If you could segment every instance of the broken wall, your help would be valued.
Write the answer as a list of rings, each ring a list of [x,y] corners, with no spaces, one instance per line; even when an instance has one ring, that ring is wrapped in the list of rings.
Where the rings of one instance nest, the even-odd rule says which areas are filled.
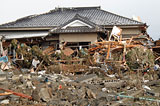
[[[122,37],[125,38],[131,38],[133,36],[137,35],[141,33],[141,29],[137,28],[123,28],[119,27],[122,29]],[[112,29],[106,29],[109,30],[110,34],[112,30]]]

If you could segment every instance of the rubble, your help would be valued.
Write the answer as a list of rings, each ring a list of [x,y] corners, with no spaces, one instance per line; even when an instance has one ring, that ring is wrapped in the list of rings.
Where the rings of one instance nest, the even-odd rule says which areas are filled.
[[[9,104],[14,105],[39,106],[37,105],[47,106],[45,105],[52,106],[58,105],[73,106],[81,105],[84,106],[90,106],[113,105],[113,106],[120,105],[149,105],[156,104],[160,102],[159,89],[160,85],[159,80],[160,76],[159,57],[156,57],[155,53],[149,48],[143,42],[134,40],[142,35],[138,35],[135,37],[125,41],[120,36],[121,31],[122,30],[118,31],[118,35],[114,36],[115,41],[111,41],[112,37],[111,37],[109,42],[104,40],[97,42],[88,49],[80,47],[79,46],[80,50],[66,47],[66,41],[60,50],[56,50],[53,46],[43,47],[36,46],[34,45],[30,46],[26,44],[21,44],[16,40],[11,41],[11,45],[12,49],[8,52],[12,52],[12,56],[7,55],[0,57],[1,64],[0,77],[0,104],[5,105]]]
[[[94,79],[95,78],[97,78],[97,75],[93,74],[89,74],[91,75],[86,75],[75,80],[77,82],[83,83],[86,82],[86,83]]]

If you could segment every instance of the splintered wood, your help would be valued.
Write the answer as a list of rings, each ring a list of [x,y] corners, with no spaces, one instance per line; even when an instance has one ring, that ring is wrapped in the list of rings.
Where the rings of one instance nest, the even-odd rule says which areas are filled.
[[[52,46],[50,46],[44,50],[43,53],[44,54],[50,55],[54,53],[55,51],[54,52],[54,47]]]
[[[96,42],[95,45],[94,45],[89,49],[89,53],[92,54],[96,53],[94,52],[99,52],[101,54],[106,54],[106,60],[110,59],[111,56],[110,56],[112,52],[117,51],[122,51],[123,53],[123,58],[122,62],[125,62],[126,49],[129,48],[131,48],[143,45],[140,41],[137,41],[133,40],[133,39],[138,37],[142,35],[143,34],[140,34],[136,36],[129,39],[130,40],[122,41],[123,40],[117,41],[106,41],[102,40],[102,42]]]
[[[70,48],[66,47],[67,48],[63,48],[65,49],[61,51],[67,56],[69,56],[75,52]]]

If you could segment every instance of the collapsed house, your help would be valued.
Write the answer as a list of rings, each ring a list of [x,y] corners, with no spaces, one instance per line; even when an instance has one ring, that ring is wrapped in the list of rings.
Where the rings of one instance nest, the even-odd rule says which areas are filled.
[[[119,15],[103,10],[99,7],[74,7],[70,8],[56,8],[52,10],[47,13],[37,15],[33,15],[22,18],[15,21],[0,25],[0,35],[5,36],[6,44],[5,42],[6,47],[12,39],[16,39],[20,42],[25,43],[31,45],[37,45],[45,47],[46,46],[54,46],[55,49],[57,49],[66,42],[68,43],[65,45],[73,48],[76,48],[80,46],[88,48],[89,45],[94,43],[100,40],[101,38],[105,40],[108,40],[112,30],[113,26],[117,26],[121,28],[123,30],[122,34],[123,39],[127,39],[137,35],[141,33],[146,37],[149,38],[149,37],[146,33],[147,26],[145,23],[141,22],[128,18]]]

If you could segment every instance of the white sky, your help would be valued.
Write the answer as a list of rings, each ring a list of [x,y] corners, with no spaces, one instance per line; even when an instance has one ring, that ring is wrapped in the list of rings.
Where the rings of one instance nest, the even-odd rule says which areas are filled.
[[[133,15],[142,17],[141,18],[141,20],[149,25],[148,32],[153,39],[156,40],[160,38],[160,13],[160,0],[1,0],[0,3],[0,24],[1,24],[16,20],[16,19],[21,18],[25,16],[36,14],[39,14],[47,12],[50,10],[54,9],[56,7],[79,7],[86,6],[84,7],[91,6],[101,6],[102,9],[108,11],[124,16],[131,18]]]

